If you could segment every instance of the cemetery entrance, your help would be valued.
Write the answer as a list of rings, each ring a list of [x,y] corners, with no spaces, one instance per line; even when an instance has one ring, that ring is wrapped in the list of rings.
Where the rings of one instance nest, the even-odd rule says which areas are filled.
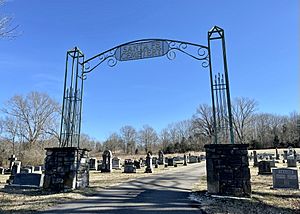
[[[215,26],[208,32],[207,45],[201,45],[183,41],[164,39],[145,39],[133,41],[123,44],[117,46],[85,60],[84,54],[77,47],[67,52],[64,86],[62,112],[60,132],[60,147],[47,149],[47,155],[45,163],[45,178],[44,187],[53,190],[58,190],[73,189],[88,186],[88,168],[87,164],[88,158],[86,150],[80,148],[80,139],[84,82],[88,74],[105,62],[111,67],[126,61],[144,59],[158,57],[166,57],[170,60],[175,59],[177,54],[184,54],[195,60],[199,61],[201,66],[209,71],[212,103],[213,119],[213,137],[212,144],[207,149],[207,158],[208,190],[214,193],[246,193],[246,195],[251,191],[250,184],[250,178],[248,174],[239,176],[240,182],[235,182],[234,178],[230,179],[220,179],[218,175],[223,172],[217,170],[226,167],[230,163],[227,171],[231,171],[232,177],[238,173],[240,175],[248,166],[248,164],[240,161],[247,150],[245,146],[239,147],[234,145],[233,125],[232,120],[230,95],[225,43],[224,30],[219,27]],[[225,160],[216,161],[209,156],[214,157],[214,151],[217,150],[220,152],[224,150],[230,153],[222,153],[221,157],[226,156]],[[221,48],[221,53],[217,53],[212,52],[212,43],[218,43]],[[231,151],[243,149],[241,153],[237,152],[234,161],[227,161],[232,158]],[[233,188],[231,183],[238,183]],[[216,147],[221,144],[225,146]],[[214,57],[216,53],[218,57]]]

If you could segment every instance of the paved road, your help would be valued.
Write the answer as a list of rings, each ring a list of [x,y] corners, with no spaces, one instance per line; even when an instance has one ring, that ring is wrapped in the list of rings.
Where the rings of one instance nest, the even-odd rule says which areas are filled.
[[[205,174],[204,162],[200,163],[192,164],[185,167],[181,167],[171,171],[144,178],[141,178],[109,188],[100,192],[96,195],[85,199],[67,202],[51,208],[47,211],[42,213],[102,213],[109,214],[113,213],[120,214],[126,214],[130,213],[139,214],[148,214],[152,213],[161,214],[188,214],[201,213],[201,212],[197,204],[188,199],[191,190],[194,184],[199,181],[199,176]]]

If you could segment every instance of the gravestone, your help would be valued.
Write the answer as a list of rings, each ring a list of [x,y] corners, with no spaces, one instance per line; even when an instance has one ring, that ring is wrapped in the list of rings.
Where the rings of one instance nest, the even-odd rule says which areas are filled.
[[[248,197],[251,195],[251,191],[250,172],[248,158],[248,153],[247,149],[249,145],[247,144],[205,144],[206,158],[207,185],[207,194],[214,194],[230,196],[243,197]]]
[[[258,162],[257,153],[256,151],[253,151],[253,158],[254,164],[253,162],[253,167],[257,167],[258,166]]]
[[[121,168],[121,159],[117,157],[114,157],[112,160],[112,168],[115,169],[120,170]]]
[[[40,173],[41,175],[42,171],[42,166],[35,166],[34,169],[34,173]]]
[[[270,162],[270,166],[271,168],[275,168],[276,167],[275,162],[275,160],[273,159],[268,162]]]
[[[89,169],[92,170],[97,170],[98,169],[98,165],[97,158],[90,158],[89,163]]]
[[[134,161],[131,159],[125,159],[124,166],[124,173],[136,173],[136,167],[134,165]]]
[[[17,161],[17,157],[16,159],[15,155],[11,155],[11,157],[7,159],[10,161],[9,168],[11,170],[12,170],[12,166],[13,166],[15,161]]]
[[[103,153],[102,158],[103,156],[103,160],[101,170],[102,174],[103,172],[107,173],[105,172],[111,173],[112,171],[112,152],[109,150],[105,150]]]
[[[146,162],[146,166],[145,173],[152,173],[153,172],[152,159],[151,153],[149,153],[151,152],[147,153]]]
[[[165,163],[165,159],[164,154],[160,149],[159,153],[158,162],[159,165],[164,165]]]
[[[252,161],[253,157],[253,152],[251,152],[249,156],[249,161]]]
[[[188,155],[184,154],[183,161],[183,166],[187,166],[187,161],[188,163],[187,159],[187,156]]]
[[[13,181],[11,185],[11,187],[32,187],[41,188],[43,185],[44,180],[44,176],[43,174],[35,173],[19,173],[15,175]],[[29,169],[28,167],[27,169]]]
[[[0,167],[0,175],[4,175],[4,173],[5,169],[2,167]]]
[[[288,155],[287,163],[287,167],[297,167],[297,163],[296,159],[292,158],[288,158],[290,157]]]
[[[278,152],[278,151],[277,147],[275,151],[276,153],[276,158],[275,156],[276,160],[278,160],[280,159],[280,156]]]
[[[191,155],[190,157],[189,155],[189,163],[197,163],[198,161],[198,160],[197,156],[195,156]]]
[[[287,160],[288,152],[287,150],[282,151],[284,152],[283,157],[284,160]]]
[[[274,169],[272,170],[273,174],[273,188],[284,188],[299,189],[298,174],[297,170],[284,168],[280,168],[278,169]]]
[[[136,168],[137,169],[141,169],[141,166],[142,160],[134,160],[134,165]]]
[[[14,174],[20,173],[21,167],[21,161],[14,161],[11,169],[11,175],[16,175]]]
[[[260,161],[258,164],[258,170],[259,168],[258,173],[260,175],[268,175],[272,174],[271,169],[270,162],[268,161]]]
[[[153,165],[158,164],[158,158],[156,157],[152,157],[152,163]]]
[[[25,167],[26,168],[21,168],[20,171],[21,174],[25,174],[32,173],[32,172],[31,168]]]
[[[175,162],[174,164],[174,158],[168,158],[168,162],[167,160],[168,166],[174,166]]]

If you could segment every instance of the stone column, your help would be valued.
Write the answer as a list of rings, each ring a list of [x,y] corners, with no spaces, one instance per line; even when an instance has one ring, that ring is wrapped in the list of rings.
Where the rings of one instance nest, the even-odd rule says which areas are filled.
[[[108,172],[108,173],[112,172],[112,152],[109,150],[105,150],[103,153],[102,157],[103,157],[102,167],[101,168],[101,172]]]
[[[44,185],[42,186],[46,189],[56,192],[62,192],[75,189],[88,187],[89,183],[89,162],[88,151],[85,149],[79,149],[75,147],[57,147],[53,148],[46,148],[45,169]]]
[[[209,194],[214,194],[231,196],[244,197],[249,197],[251,193],[250,173],[248,159],[248,152],[247,150],[248,144],[209,144],[205,145],[206,155],[207,185],[207,190]]]

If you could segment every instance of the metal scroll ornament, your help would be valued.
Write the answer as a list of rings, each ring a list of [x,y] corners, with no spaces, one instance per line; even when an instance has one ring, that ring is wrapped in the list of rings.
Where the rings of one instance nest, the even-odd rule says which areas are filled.
[[[176,52],[180,52],[185,54],[197,60],[202,61],[202,66],[207,68],[209,64],[208,57],[208,49],[206,46],[185,42],[173,40],[148,39],[146,40],[139,40],[123,44],[97,55],[85,61],[84,64],[85,65],[84,74],[92,71],[101,64],[106,61],[109,66],[112,67],[116,65],[118,61],[127,61],[158,57],[164,56],[166,55],[168,59],[172,60],[176,58]],[[96,59],[100,60],[96,63],[94,62]]]

